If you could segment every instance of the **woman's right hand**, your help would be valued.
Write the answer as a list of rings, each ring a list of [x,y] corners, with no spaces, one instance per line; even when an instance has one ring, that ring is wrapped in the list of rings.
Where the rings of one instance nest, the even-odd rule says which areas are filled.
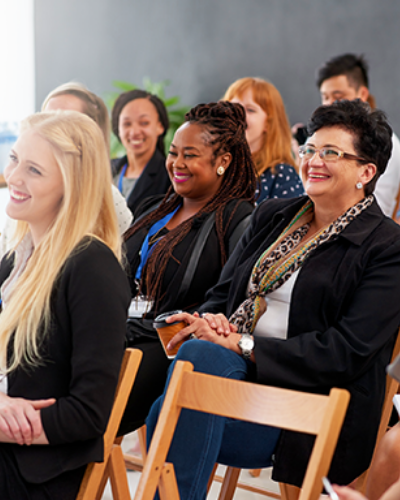
[[[339,497],[340,500],[368,500],[366,497],[357,491],[349,487],[345,486],[343,486],[333,485],[333,488]],[[320,497],[320,500],[326,499],[326,495]]]
[[[0,441],[7,442],[13,442],[22,445],[24,444],[29,445],[43,433],[43,429],[39,410],[48,407],[55,403],[55,399],[32,400],[10,397],[3,393],[0,393],[0,432],[3,436],[0,436]]]
[[[202,318],[206,320],[211,328],[215,330],[218,334],[222,334],[228,337],[232,333],[237,333],[237,329],[236,325],[230,324],[226,316],[221,313],[216,314],[208,313],[203,313]]]

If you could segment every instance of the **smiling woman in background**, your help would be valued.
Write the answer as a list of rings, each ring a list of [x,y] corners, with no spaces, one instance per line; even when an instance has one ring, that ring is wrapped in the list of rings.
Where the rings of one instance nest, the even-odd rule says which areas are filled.
[[[291,132],[284,105],[280,93],[271,83],[259,78],[248,77],[237,80],[227,90],[222,99],[242,104],[246,111],[246,119],[247,123],[246,136],[257,172],[260,176],[256,196],[257,204],[268,198],[293,198],[305,193],[300,179],[294,167],[295,161],[291,147]]]
[[[126,199],[128,206],[133,213],[140,202],[146,197],[166,193],[171,184],[165,169],[164,137],[169,127],[169,121],[166,109],[163,103],[158,97],[143,90],[136,89],[123,93],[117,98],[112,111],[112,129],[114,133],[126,149],[126,156],[112,161],[112,171],[115,184]]]
[[[21,134],[13,149],[4,174],[11,194],[6,213],[17,222],[17,246],[2,259],[0,267],[0,290],[3,310],[0,315],[0,365],[2,376],[0,394],[0,498],[24,500],[75,499],[87,464],[103,458],[103,437],[112,405],[125,343],[126,314],[130,299],[129,285],[119,261],[121,257],[121,242],[113,203],[108,155],[100,128],[89,118],[76,110],[34,114],[22,123]]]

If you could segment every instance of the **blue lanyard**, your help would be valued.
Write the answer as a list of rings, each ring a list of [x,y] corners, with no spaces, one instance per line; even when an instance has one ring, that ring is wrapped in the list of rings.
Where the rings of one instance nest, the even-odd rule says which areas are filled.
[[[136,280],[140,280],[143,268],[148,258],[158,242],[154,243],[149,249],[149,239],[155,234],[162,228],[166,226],[167,224],[173,217],[180,207],[180,204],[174,211],[168,214],[154,224],[150,229],[142,245],[140,253],[140,257],[141,259],[135,275]]]
[[[122,190],[123,178],[127,169],[128,163],[126,163],[122,168],[119,176],[118,187],[118,188],[122,195]]]

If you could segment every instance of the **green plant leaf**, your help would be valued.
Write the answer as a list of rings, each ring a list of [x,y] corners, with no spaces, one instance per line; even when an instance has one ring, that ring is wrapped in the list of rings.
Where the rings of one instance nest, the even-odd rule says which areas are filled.
[[[139,87],[137,87],[137,86],[128,82],[118,80],[114,80],[112,83],[114,87],[120,88],[121,90],[126,91],[133,90]]]

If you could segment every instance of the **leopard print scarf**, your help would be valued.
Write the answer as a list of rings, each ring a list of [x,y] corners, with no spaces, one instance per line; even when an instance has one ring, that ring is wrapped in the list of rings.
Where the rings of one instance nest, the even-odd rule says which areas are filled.
[[[238,332],[252,333],[260,316],[266,311],[266,302],[264,297],[284,284],[305,261],[312,251],[322,244],[335,237],[363,211],[373,203],[373,195],[367,197],[349,209],[331,224],[317,233],[309,240],[305,240],[313,215],[313,204],[310,200],[302,207],[277,239],[261,256],[253,268],[248,291],[248,297],[229,318],[229,322],[235,324],[238,328]]]

